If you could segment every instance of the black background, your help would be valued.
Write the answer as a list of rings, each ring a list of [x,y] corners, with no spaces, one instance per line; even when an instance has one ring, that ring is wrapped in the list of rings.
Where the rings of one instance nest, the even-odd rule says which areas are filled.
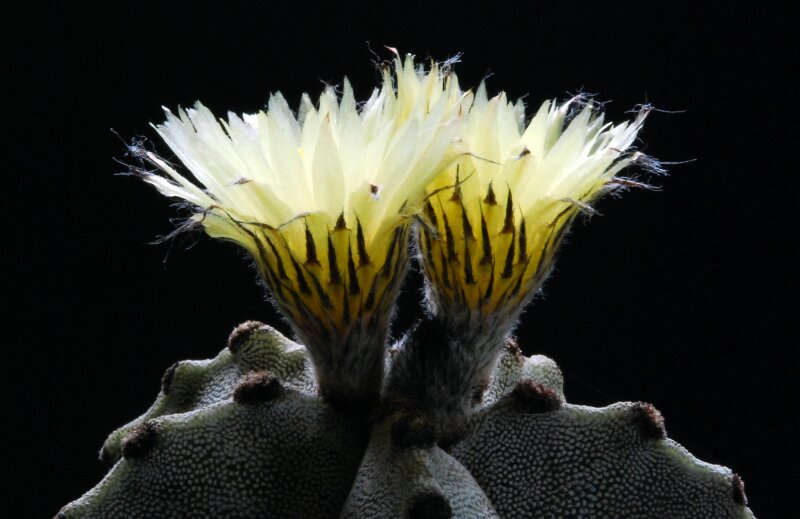
[[[540,352],[553,357],[565,371],[567,400],[598,406],[621,400],[649,400],[665,414],[668,434],[702,460],[729,466],[743,477],[752,509],[760,517],[784,517],[797,482],[798,385],[797,279],[790,246],[796,243],[793,219],[797,203],[796,95],[788,73],[797,68],[797,49],[788,27],[794,13],[741,7],[719,11],[660,2],[636,6],[547,2],[506,8],[499,4],[430,6],[398,2],[382,7],[295,4],[256,9],[255,2],[231,8],[85,4],[78,10],[30,5],[28,11],[5,19],[13,43],[3,82],[7,86],[4,149],[4,271],[5,391],[13,417],[2,422],[12,436],[3,449],[14,464],[2,463],[20,491],[4,492],[2,517],[47,517],[97,483],[105,472],[96,454],[107,433],[144,411],[158,392],[160,373],[177,359],[211,357],[222,347],[232,326],[253,318],[286,328],[265,301],[247,261],[231,246],[200,236],[161,246],[147,243],[171,230],[171,203],[135,178],[113,175],[126,169],[113,159],[126,160],[124,142],[138,136],[157,137],[147,123],[163,121],[160,106],[187,106],[200,99],[217,113],[259,111],[270,92],[281,90],[295,107],[303,91],[316,95],[324,82],[337,83],[347,74],[362,99],[377,82],[372,52],[389,59],[383,44],[441,60],[463,51],[463,61],[456,69],[463,86],[474,86],[489,73],[489,91],[506,90],[512,98],[529,94],[528,107],[581,90],[600,94],[612,121],[630,117],[625,111],[646,100],[665,110],[686,110],[681,114],[654,113],[641,133],[644,151],[664,161],[695,161],[669,167],[671,176],[654,179],[662,192],[635,192],[599,204],[601,216],[576,226],[544,294],[525,314],[517,334],[527,353]],[[401,303],[400,324],[410,322],[417,308],[419,276],[412,276]]]

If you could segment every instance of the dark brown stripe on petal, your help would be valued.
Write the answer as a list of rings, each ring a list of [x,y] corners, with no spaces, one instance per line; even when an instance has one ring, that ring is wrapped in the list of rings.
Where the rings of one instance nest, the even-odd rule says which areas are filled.
[[[254,242],[258,251],[259,258],[263,264],[268,264],[268,260],[266,251],[263,246],[263,244],[254,233],[248,233],[253,239]]]
[[[429,220],[430,225],[438,232],[438,226],[439,226],[437,217],[434,209],[431,203],[430,204],[430,199],[427,199],[425,203],[425,208],[424,208],[426,216]]]
[[[466,284],[471,285],[475,283],[475,280],[473,276],[472,266],[468,243],[465,240],[464,245],[464,272],[465,280]]]
[[[450,288],[451,286],[448,273],[448,263],[445,257],[444,250],[440,248],[440,257],[441,255],[440,261],[442,277],[442,280],[445,287]]]
[[[345,230],[347,229],[344,214],[342,211],[336,221],[335,229],[336,231]]]
[[[328,264],[329,270],[330,284],[335,285],[342,285],[342,279],[340,271],[338,267],[337,259],[335,249],[329,233],[327,241],[328,253]]]
[[[513,271],[514,258],[515,252],[515,241],[513,235],[509,245],[508,250],[506,255],[504,268],[501,274],[502,278],[508,278],[512,275]],[[513,233],[513,226],[512,231]]]
[[[462,206],[462,224],[463,232],[465,239],[474,241],[475,237],[473,233],[472,227],[467,214],[466,209]]]
[[[481,214],[481,233],[483,253],[482,257],[480,261],[480,265],[492,264],[492,249],[491,242],[486,221],[482,212]]]
[[[264,272],[266,280],[272,291],[274,295],[280,299],[282,298],[283,287],[281,281],[277,277],[274,271],[269,263],[264,263]]]
[[[456,179],[453,194],[449,200],[456,202],[461,202],[462,198],[460,183],[459,172],[459,167],[457,164],[456,169]]]
[[[319,266],[320,264],[317,257],[316,246],[312,235],[306,222],[305,230],[306,252],[306,264]]]
[[[311,280],[314,287],[323,306],[328,309],[332,308],[333,306],[327,293],[323,289],[321,284],[317,278],[312,272],[308,272],[309,277]]]
[[[277,278],[267,257],[267,253],[261,241],[256,238],[255,241],[259,256],[261,260],[262,267],[268,284],[272,289],[273,293],[279,296],[281,295],[282,289],[281,283]],[[279,266],[282,267],[282,265],[280,257],[276,255],[276,261]]]
[[[348,277],[349,291],[351,295],[356,295],[360,293],[360,288],[357,273],[356,267],[353,259],[352,248],[350,245],[348,248]]]
[[[262,263],[267,264],[267,256],[262,244],[257,235],[252,231],[247,228],[238,221],[234,219],[228,215],[231,220],[236,226],[238,228],[249,236],[256,246],[258,253]]]
[[[511,191],[509,188],[508,194],[505,214],[504,225],[501,231],[502,234],[512,233],[514,230],[513,200]]]
[[[489,300],[493,292],[494,284],[494,265],[492,265],[490,274],[489,278],[489,282],[483,296],[483,301],[484,303]]]
[[[368,254],[366,249],[365,240],[362,227],[358,218],[357,219],[357,246],[359,258],[359,266],[369,265],[371,262]]]
[[[298,287],[301,293],[310,294],[311,292],[300,265],[294,257],[290,251],[290,259],[294,269],[295,273],[297,279]]]
[[[521,221],[520,227],[519,240],[519,261],[523,262],[527,260],[527,242],[526,225],[524,216]]]
[[[453,260],[457,261],[458,257],[455,248],[454,240],[452,231],[446,214],[443,213],[443,221],[445,230],[445,234],[446,244],[448,256],[448,260]]]
[[[492,182],[490,182],[488,188],[487,193],[484,199],[484,203],[488,205],[496,205],[497,203],[496,196],[492,186]]]
[[[281,282],[276,277],[267,258],[267,253],[263,246],[262,242],[255,233],[247,229],[238,223],[236,225],[252,238],[258,251],[259,256],[264,267],[267,279],[267,283],[272,287],[272,293],[281,300],[283,289]],[[283,267],[281,259],[273,245],[272,249],[276,259],[277,264],[282,271]],[[269,244],[272,245],[264,232],[262,230],[262,234]]]
[[[264,233],[264,237],[271,249],[276,259],[276,264],[278,268],[278,273],[281,279],[288,279],[288,276],[285,270],[283,262],[281,257],[277,249],[271,239]]]
[[[289,291],[292,296],[293,302],[287,306],[295,311],[296,314],[302,318],[305,323],[309,323],[311,320],[311,315],[306,305],[303,301],[301,297],[294,291]]]

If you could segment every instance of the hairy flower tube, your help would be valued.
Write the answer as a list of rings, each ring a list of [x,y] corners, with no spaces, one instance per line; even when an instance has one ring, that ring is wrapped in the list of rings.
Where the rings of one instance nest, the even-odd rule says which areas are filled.
[[[251,254],[277,305],[311,354],[322,395],[338,401],[375,401],[383,374],[384,348],[393,309],[407,264],[409,227],[425,196],[424,188],[455,158],[452,143],[456,138],[466,102],[454,77],[435,64],[427,71],[415,68],[412,56],[384,69],[383,83],[362,106],[357,104],[347,79],[340,99],[331,87],[325,89],[316,107],[305,94],[297,117],[279,92],[271,97],[266,111],[240,117],[230,113],[226,121],[218,121],[204,105],[172,114],[156,130],[195,179],[189,180],[167,161],[147,151],[146,157],[166,175],[149,174],[144,177],[166,195],[188,201],[196,210],[191,222],[202,225],[209,235],[238,243]]]

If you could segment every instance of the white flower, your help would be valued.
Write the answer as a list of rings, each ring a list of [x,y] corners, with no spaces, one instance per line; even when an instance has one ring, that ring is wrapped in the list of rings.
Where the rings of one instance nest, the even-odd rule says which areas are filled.
[[[634,121],[615,125],[607,124],[591,102],[577,97],[561,105],[547,100],[524,128],[524,106],[510,104],[503,93],[489,100],[482,84],[469,110],[461,141],[462,155],[429,185],[426,213],[429,224],[420,231],[421,256],[428,284],[429,302],[434,311],[453,326],[465,330],[468,321],[499,341],[509,332],[524,307],[549,274],[555,255],[569,225],[576,214],[591,210],[590,204],[602,194],[632,182],[616,176],[641,155],[629,151],[648,111],[642,110]],[[567,123],[567,116],[574,109],[576,115]]]
[[[195,218],[211,236],[231,240],[246,248],[254,258],[277,303],[311,353],[323,393],[363,392],[363,388],[335,388],[342,384],[379,386],[382,371],[383,349],[393,305],[407,265],[407,238],[412,216],[420,206],[426,187],[453,159],[452,143],[456,137],[465,102],[454,76],[442,72],[435,63],[428,72],[415,68],[411,57],[384,69],[383,83],[362,106],[357,105],[350,85],[345,79],[341,99],[328,87],[315,107],[304,94],[297,118],[281,94],[272,95],[266,111],[241,117],[231,114],[222,122],[201,104],[175,115],[167,110],[167,121],[155,128],[194,179],[190,180],[169,163],[151,152],[146,155],[166,176],[146,175],[145,179],[166,195],[186,200],[196,208]]]
[[[510,105],[503,94],[489,100],[482,85],[473,98],[457,147],[461,155],[429,185],[418,237],[420,257],[426,281],[426,297],[432,316],[407,336],[393,359],[386,385],[386,398],[390,401],[413,401],[423,408],[444,438],[459,436],[487,385],[503,345],[524,308],[550,272],[557,250],[574,215],[590,209],[590,205],[601,193],[630,184],[631,180],[616,177],[622,169],[638,159],[630,149],[647,113],[643,110],[633,122],[617,125],[605,124],[592,105],[577,98],[561,105],[546,101],[525,128],[523,104]],[[571,110],[577,110],[576,116],[566,123]]]
[[[430,306],[436,319],[454,334],[467,373],[463,386],[476,386],[491,367],[499,347],[527,303],[550,272],[555,254],[575,214],[586,211],[600,194],[632,183],[617,177],[621,170],[640,157],[630,149],[644,120],[646,109],[632,122],[607,125],[591,103],[579,97],[561,105],[546,101],[525,128],[523,104],[511,105],[503,94],[488,100],[483,84],[476,93],[460,91],[455,75],[432,64],[430,70],[416,69],[411,56],[384,69],[383,84],[363,105],[357,105],[347,79],[340,98],[328,87],[315,106],[304,94],[297,117],[280,94],[272,95],[266,111],[220,121],[199,103],[194,109],[170,113],[156,129],[192,177],[191,181],[164,159],[148,152],[145,156],[165,174],[144,176],[165,195],[184,199],[196,209],[193,219],[212,236],[235,241],[251,253],[276,302],[310,352],[322,394],[334,400],[375,402],[382,384],[384,347],[394,306],[408,261],[408,237],[413,220],[421,223],[418,239]]]

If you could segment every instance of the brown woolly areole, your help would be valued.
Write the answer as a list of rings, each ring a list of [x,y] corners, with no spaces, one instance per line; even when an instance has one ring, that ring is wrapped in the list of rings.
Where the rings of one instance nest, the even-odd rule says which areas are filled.
[[[664,419],[660,412],[651,404],[643,402],[639,402],[634,404],[631,411],[633,424],[637,427],[642,438],[649,440],[660,440],[666,438],[667,434],[664,423]]]
[[[551,388],[539,383],[534,382],[530,380],[524,380],[518,384],[512,392],[510,396],[512,400],[514,409],[518,412],[532,414],[550,412],[557,410],[561,407],[562,401],[557,392]]]
[[[144,458],[156,445],[158,433],[158,427],[156,422],[148,421],[133,428],[122,441],[121,448],[122,456],[127,460]]]
[[[732,486],[733,498],[734,502],[742,506],[746,506],[748,501],[746,495],[744,482],[738,474],[734,473],[732,480]]]
[[[239,350],[242,344],[248,340],[251,336],[252,332],[265,326],[265,324],[255,320],[251,320],[242,323],[235,327],[229,336],[227,343],[227,347],[231,353],[236,354]]]
[[[417,495],[412,498],[407,512],[408,519],[449,519],[453,517],[453,511],[447,499],[439,493],[434,491],[428,491]]]
[[[260,371],[246,374],[241,380],[234,390],[233,395],[233,399],[237,404],[253,405],[269,401],[278,397],[283,393],[283,389],[278,379],[270,371]]]
[[[164,373],[161,380],[161,386],[162,392],[166,395],[168,395],[170,391],[172,383],[173,383],[176,370],[180,364],[180,361],[179,361],[172,364]]]

